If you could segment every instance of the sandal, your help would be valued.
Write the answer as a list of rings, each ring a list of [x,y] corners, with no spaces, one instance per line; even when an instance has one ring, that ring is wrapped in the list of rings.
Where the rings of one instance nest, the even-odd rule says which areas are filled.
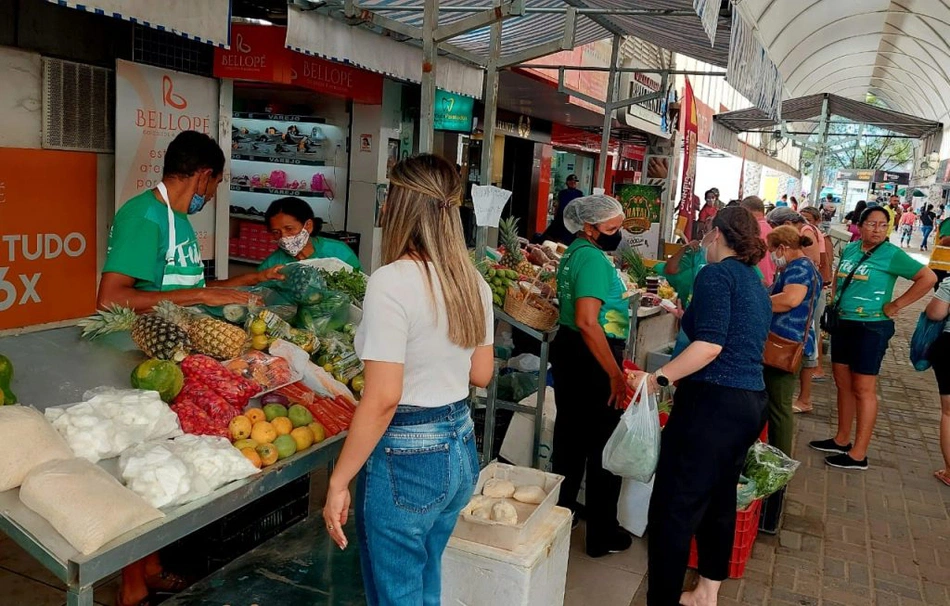
[[[799,402],[792,405],[792,410],[794,414],[806,414],[812,412],[814,408],[813,405],[804,405]]]
[[[946,470],[941,470],[934,472],[934,476],[943,483],[948,486],[950,486],[950,477]]]
[[[187,579],[179,575],[166,571],[162,571],[161,573],[147,577],[146,580],[146,585],[150,590],[154,591],[172,593],[178,593],[187,588],[190,584]]]

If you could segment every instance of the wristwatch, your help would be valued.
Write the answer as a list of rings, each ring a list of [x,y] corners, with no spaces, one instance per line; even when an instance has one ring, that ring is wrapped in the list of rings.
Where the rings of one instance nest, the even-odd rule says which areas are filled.
[[[654,373],[654,377],[658,385],[662,387],[667,387],[670,385],[670,381],[668,377],[663,374],[662,368]]]

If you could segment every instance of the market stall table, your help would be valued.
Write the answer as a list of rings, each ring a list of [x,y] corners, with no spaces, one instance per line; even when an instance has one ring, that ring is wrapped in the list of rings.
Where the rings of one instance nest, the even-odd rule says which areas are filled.
[[[18,488],[0,493],[0,529],[67,585],[67,606],[93,606],[93,585],[134,562],[184,537],[322,466],[329,465],[337,458],[345,437],[344,433],[326,440],[316,447],[296,454],[247,479],[226,485],[206,497],[181,506],[163,510],[166,517],[132,530],[87,556],[79,554],[48,522],[21,504]],[[126,335],[111,336],[95,342],[79,341],[79,329],[65,328],[0,338],[0,349],[12,360],[17,371],[15,386],[21,402],[39,409],[81,401],[84,392],[100,385],[127,386],[132,369],[144,358]],[[117,475],[116,459],[99,463],[109,472]]]

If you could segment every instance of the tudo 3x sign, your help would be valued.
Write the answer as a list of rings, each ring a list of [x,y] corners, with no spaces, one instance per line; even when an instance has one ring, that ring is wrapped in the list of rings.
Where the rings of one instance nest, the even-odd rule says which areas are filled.
[[[96,155],[91,154],[42,150],[0,148],[0,224],[3,228],[0,238],[0,330],[75,319],[90,314],[95,308],[97,280],[96,227],[97,183]],[[69,178],[50,178],[51,174]]]

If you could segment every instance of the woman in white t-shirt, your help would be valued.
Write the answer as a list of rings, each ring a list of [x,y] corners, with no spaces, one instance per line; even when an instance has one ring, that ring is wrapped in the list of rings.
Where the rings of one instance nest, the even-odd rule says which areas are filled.
[[[343,549],[348,545],[343,530],[351,503],[349,484],[358,476],[354,506],[366,598],[371,606],[438,604],[440,600],[441,558],[461,509],[470,501],[479,470],[474,431],[466,401],[470,384],[486,387],[493,374],[493,320],[491,292],[470,260],[465,245],[459,211],[463,189],[456,168],[440,157],[422,154],[402,161],[392,168],[389,193],[382,213],[382,260],[384,264],[369,279],[363,309],[363,320],[356,336],[356,351],[365,363],[365,390],[331,479],[323,516],[332,539]]]

